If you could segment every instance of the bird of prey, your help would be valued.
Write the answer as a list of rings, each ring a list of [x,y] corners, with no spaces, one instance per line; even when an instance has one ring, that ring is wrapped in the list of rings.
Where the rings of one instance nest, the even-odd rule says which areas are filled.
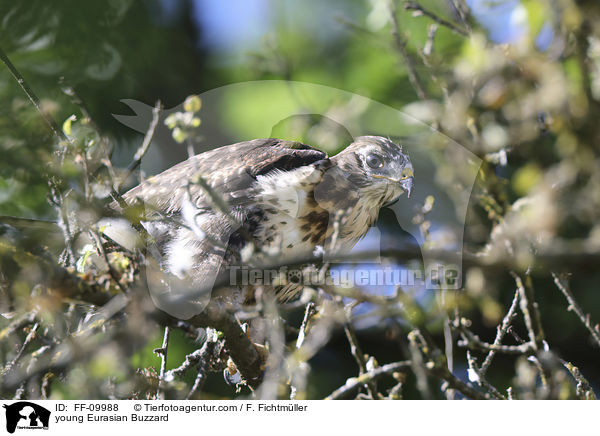
[[[196,155],[143,182],[122,196],[129,205],[141,201],[146,207],[146,217],[142,224],[154,240],[154,254],[163,272],[185,282],[190,288],[209,287],[232,267],[276,260],[281,264],[310,256],[318,249],[335,245],[341,249],[352,247],[376,221],[380,208],[395,201],[405,192],[410,196],[413,185],[413,169],[410,159],[400,146],[388,139],[377,136],[362,136],[332,158],[316,148],[297,142],[271,138],[236,143]],[[296,297],[302,287],[290,283],[276,288],[278,300],[283,301]],[[107,229],[105,233],[117,241]]]

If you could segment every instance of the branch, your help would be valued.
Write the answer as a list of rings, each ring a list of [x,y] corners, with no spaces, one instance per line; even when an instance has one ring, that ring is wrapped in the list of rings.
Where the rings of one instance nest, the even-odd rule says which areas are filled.
[[[204,312],[191,318],[185,322],[196,327],[212,327],[222,332],[225,338],[225,347],[231,358],[244,379],[250,387],[255,388],[260,384],[263,373],[262,365],[263,361],[260,357],[257,350],[233,315],[213,301],[207,307]],[[164,325],[172,325],[177,326],[180,320],[169,315],[157,309],[152,316]]]
[[[552,276],[557,287],[563,294],[569,303],[568,310],[575,312],[583,324],[589,331],[596,344],[600,346],[600,334],[599,325],[593,326],[589,314],[585,314],[580,305],[578,304],[569,288],[568,283],[557,275],[556,273],[552,272]]]
[[[395,4],[395,0],[390,0],[390,11],[392,26],[392,36],[393,34],[396,49],[405,64],[408,74],[408,78],[420,99],[425,100],[429,98],[416,72],[415,66],[406,49],[407,44],[400,34],[399,25],[397,17],[397,9]]]
[[[121,180],[115,188],[117,192],[121,186],[139,166],[143,158],[147,152],[151,143],[160,118],[160,113],[162,109],[162,104],[159,99],[155,104],[155,106],[152,112],[152,118],[141,145],[136,152],[132,161],[128,166],[125,174],[121,179]]]
[[[459,4],[459,0],[450,0],[449,3],[452,8],[468,32],[471,33],[471,29],[467,18],[467,13],[463,9],[463,4],[465,8],[467,8],[463,0]]]
[[[179,367],[169,370],[165,375],[165,380],[169,381],[175,377],[180,377],[191,368],[204,360],[208,352],[207,344],[209,343],[208,338],[202,347],[187,355],[186,354],[185,360]]]
[[[37,315],[37,311],[29,311],[17,316],[4,328],[0,332],[0,341],[4,341],[11,335],[15,333],[16,331],[21,329],[28,325],[34,324]],[[0,248],[4,248],[1,246],[0,244]]]
[[[537,303],[535,301],[533,288],[531,283],[531,279],[528,275],[524,281],[515,273],[511,271],[511,274],[515,280],[520,298],[520,308],[524,316],[529,338],[536,351],[540,351],[544,349],[544,339],[545,339]]]
[[[352,309],[346,309],[346,321],[344,324],[344,330],[349,343],[350,344],[351,352],[355,359],[359,368],[359,376],[365,374],[367,371],[367,367],[364,355],[360,346],[350,319],[350,314],[347,312]],[[366,388],[369,395],[372,399],[378,399],[379,397],[377,392],[377,388],[373,380],[369,380],[365,385]]]
[[[98,306],[102,306],[108,302],[112,297],[109,292],[100,285],[94,283],[90,283],[74,273],[72,269],[62,267],[42,256],[39,256],[23,249],[9,244],[4,241],[0,240],[0,250],[6,251],[15,255],[21,256],[37,265],[45,275],[44,280],[50,292],[56,294],[60,300],[78,300]],[[34,319],[36,312],[28,312],[23,317],[17,318],[27,324],[27,319]],[[11,327],[10,331],[6,329],[0,332],[0,339],[10,334],[15,330]]]
[[[411,368],[411,361],[401,361],[384,365],[376,368],[357,377],[348,379],[345,385],[337,389],[325,398],[325,400],[333,400],[346,398],[354,394],[360,387],[373,381],[382,376],[395,373],[395,372]]]
[[[20,73],[12,63],[4,51],[0,47],[0,58],[9,70],[11,74],[28,97],[32,104],[34,105],[38,112],[58,139],[65,142],[70,142],[68,138],[52,118],[45,112],[41,108],[39,99]]]
[[[158,385],[156,395],[156,399],[164,400],[164,390],[165,375],[167,363],[168,344],[170,332],[169,326],[166,326],[164,330],[164,335],[163,340],[162,347],[153,350],[154,353],[159,355],[161,359],[160,374],[159,372]]]
[[[106,303],[103,307],[99,308],[75,331],[60,339],[53,340],[48,344],[44,345],[37,350],[28,354],[29,360],[26,365],[22,364],[11,371],[10,376],[6,375],[0,378],[0,389],[13,389],[35,376],[51,369],[59,370],[72,364],[76,361],[88,359],[101,344],[113,340],[112,335],[103,333],[97,337],[96,333],[103,330],[109,320],[125,309],[132,300],[122,294],[118,294]]]
[[[315,305],[312,301],[306,304],[304,316],[299,330],[297,339],[296,344],[296,350],[300,350],[303,345],[306,338],[306,334],[308,329],[308,323],[312,316],[316,313],[315,309]],[[291,376],[290,379],[290,399],[292,400],[296,398],[298,392],[298,388],[296,383],[295,377]]]
[[[428,373],[447,382],[449,388],[457,390],[469,399],[480,400],[484,400],[489,399],[488,395],[485,395],[471,387],[466,383],[459,379],[451,373],[446,366],[433,366],[433,368],[429,368],[426,366]]]
[[[100,236],[98,232],[95,228],[90,228],[88,233],[94,242],[98,255],[102,258],[107,265],[107,269],[110,276],[115,283],[117,287],[122,291],[120,292],[126,293],[127,289],[122,285],[117,274],[109,260],[105,249],[102,243]]]
[[[596,396],[587,379],[581,373],[578,367],[575,366],[569,362],[562,361],[563,364],[572,376],[577,382],[576,389],[577,394],[580,399],[593,400],[597,400]]]
[[[500,345],[510,326],[513,318],[516,316],[516,310],[517,304],[519,297],[519,293],[517,289],[508,312],[503,319],[501,325],[497,329],[497,333],[492,346],[498,346]],[[496,352],[495,350],[490,350],[483,363],[480,370],[482,375],[484,375],[491,364]]]
[[[67,258],[62,260],[61,264],[71,267],[75,265],[76,255],[75,257],[73,235],[71,230],[67,213],[64,203],[64,198],[62,193],[58,189],[54,180],[51,177],[49,180],[50,194],[48,198],[50,204],[53,206],[57,213],[58,217],[58,224],[63,234]]]
[[[473,378],[476,378],[476,383],[481,387],[488,391],[494,398],[502,400],[506,400],[506,397],[499,392],[496,388],[487,381],[484,374],[481,369],[478,365],[476,360],[471,354],[469,350],[467,350],[467,359],[469,366],[470,371],[474,373],[475,377],[469,376],[470,380],[474,382]]]
[[[37,330],[39,326],[39,323],[35,323],[35,325],[31,329],[21,347],[12,361],[5,366],[0,373],[3,377],[10,372],[13,367],[18,363],[28,345],[35,339]]]
[[[423,368],[429,374],[446,382],[446,388],[454,389],[458,391],[468,398],[479,400],[488,399],[488,395],[485,395],[475,389],[452,374],[448,368],[446,361],[443,354],[432,339],[430,335],[424,327],[417,327],[409,333],[409,340],[420,349],[421,353],[430,360],[424,363]]]
[[[428,17],[438,24],[446,27],[458,34],[465,37],[469,35],[467,31],[456,26],[456,25],[449,21],[424,8],[418,3],[414,1],[410,1],[405,3],[404,8],[406,10],[410,10],[414,11],[413,16],[423,15]]]
[[[206,376],[209,369],[214,370],[214,362],[219,359],[219,355],[223,347],[216,348],[218,342],[220,341],[215,330],[211,328],[206,328],[206,339],[202,347],[185,356],[185,361],[178,367],[165,372],[164,379],[167,382],[171,382],[176,377],[181,378],[189,370],[198,364],[197,375],[193,385],[185,399],[190,399],[202,386],[206,380]]]
[[[472,350],[492,351],[499,353],[517,355],[531,355],[536,353],[532,343],[528,342],[518,345],[508,345],[492,344],[482,341],[478,336],[473,333],[464,325],[464,321],[463,321],[457,326],[453,326],[459,330],[464,340],[457,345],[461,346],[465,346]]]

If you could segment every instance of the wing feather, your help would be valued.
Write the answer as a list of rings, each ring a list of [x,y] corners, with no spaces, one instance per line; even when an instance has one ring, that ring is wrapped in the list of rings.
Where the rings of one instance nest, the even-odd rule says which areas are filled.
[[[133,203],[138,199],[151,206],[175,222],[143,223],[147,230],[154,238],[158,250],[154,250],[163,269],[180,277],[190,277],[194,283],[205,283],[214,279],[227,255],[222,247],[229,246],[229,250],[235,251],[244,245],[243,238],[230,218],[217,210],[205,189],[197,184],[190,183],[196,174],[200,174],[212,191],[228,204],[230,215],[250,233],[254,230],[253,226],[260,220],[261,210],[256,204],[256,179],[275,171],[286,172],[328,159],[327,154],[302,143],[269,138],[238,143],[218,148],[192,157],[149,179],[126,193],[123,198],[129,203]],[[177,220],[186,226],[176,226]],[[147,210],[148,216],[152,215],[151,210]]]
[[[168,214],[181,210],[184,199],[188,194],[187,185],[194,204],[199,208],[212,206],[210,200],[203,188],[197,185],[189,185],[194,175],[200,174],[213,191],[234,207],[247,200],[245,193],[251,195],[250,189],[258,176],[277,170],[288,171],[328,158],[327,154],[303,143],[267,138],[238,143],[218,148],[192,157],[147,180],[129,191],[123,197],[128,202],[133,202],[136,198]]]

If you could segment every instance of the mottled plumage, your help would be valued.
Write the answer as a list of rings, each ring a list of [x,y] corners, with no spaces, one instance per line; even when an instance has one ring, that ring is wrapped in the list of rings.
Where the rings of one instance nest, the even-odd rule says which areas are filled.
[[[410,160],[401,147],[382,137],[362,136],[333,158],[305,144],[277,139],[259,139],[230,145],[197,155],[147,180],[123,195],[128,204],[141,201],[146,205],[148,220],[142,223],[156,243],[154,253],[162,269],[195,287],[209,285],[231,265],[256,264],[270,258],[283,262],[312,254],[316,247],[331,248],[332,234],[339,249],[351,248],[374,223],[382,206],[396,200],[405,190],[410,194],[413,172]],[[298,289],[285,289],[280,298],[292,298]]]

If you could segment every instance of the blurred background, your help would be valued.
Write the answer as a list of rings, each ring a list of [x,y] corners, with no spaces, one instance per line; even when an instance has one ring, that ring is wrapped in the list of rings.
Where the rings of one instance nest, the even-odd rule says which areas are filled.
[[[64,190],[86,191],[80,174],[94,170],[102,180],[100,143],[118,173],[130,163],[152,118],[152,107],[160,100],[164,111],[153,142],[141,165],[143,176],[154,174],[186,158],[188,151],[163,121],[169,113],[180,111],[187,96],[200,94],[203,106],[197,113],[201,124],[192,137],[196,152],[243,140],[269,136],[300,140],[334,154],[350,142],[353,133],[389,135],[416,154],[425,150],[427,157],[415,200],[383,211],[377,226],[387,249],[426,243],[431,248],[463,247],[469,254],[486,253],[490,264],[464,263],[463,290],[450,292],[445,300],[436,291],[420,292],[416,301],[436,342],[444,350],[461,335],[449,332],[447,320],[460,313],[479,337],[491,343],[516,291],[512,270],[531,275],[547,343],[557,356],[579,367],[597,393],[600,386],[600,350],[553,280],[551,272],[565,278],[594,330],[600,317],[599,271],[600,235],[600,125],[600,6],[593,1],[493,0],[404,1],[398,0],[309,1],[273,0],[102,0],[91,2],[34,0],[27,2],[0,1],[0,47],[39,98],[38,112],[3,64],[0,73],[0,215],[54,221],[58,212],[48,201],[48,175],[61,178]],[[75,360],[53,380],[51,398],[133,397],[134,387],[127,384],[131,375],[160,367],[160,358],[151,352],[162,344],[162,329],[155,324],[143,341],[129,343],[126,331],[99,343],[90,356]],[[30,311],[43,274],[7,247],[52,246],[48,233],[15,236],[13,224],[0,228],[0,283],[2,312],[15,314]],[[357,372],[343,329],[337,329],[312,358],[305,396],[322,399]],[[402,337],[404,319],[371,314],[367,307],[356,330],[365,355],[374,356],[380,364],[408,358]],[[510,385],[532,399],[539,383],[524,356],[498,355],[487,378],[503,391]],[[13,321],[8,316],[0,321],[4,333],[0,350],[5,366],[16,358],[31,325],[10,330]],[[51,162],[59,145],[39,112],[53,119],[84,151],[70,153],[59,168]],[[168,368],[176,367],[198,344],[177,330],[172,334]],[[232,398],[236,394],[217,374],[209,377],[199,398]],[[305,82],[339,90],[340,94],[276,85],[238,86],[256,80]],[[465,350],[455,344],[452,371],[460,380],[469,380]],[[465,221],[464,234],[443,241],[444,224]],[[307,116],[278,116],[294,97]],[[408,377],[404,397],[421,398],[415,377]],[[524,321],[517,319],[509,344],[527,336]],[[298,326],[304,313],[301,308],[285,314],[289,323]],[[89,196],[106,203],[109,191],[94,186]],[[59,334],[49,329],[34,340],[44,345],[44,337]],[[387,110],[400,113],[396,122],[381,115]],[[561,399],[574,396],[575,387],[565,387]],[[55,318],[41,316],[39,332]],[[51,307],[54,315],[74,307]],[[132,176],[122,190],[137,183]],[[366,316],[378,316],[374,322],[363,322]],[[184,382],[191,384],[195,376],[187,374]],[[366,105],[351,96],[365,96]],[[452,192],[468,195],[454,199]]]

